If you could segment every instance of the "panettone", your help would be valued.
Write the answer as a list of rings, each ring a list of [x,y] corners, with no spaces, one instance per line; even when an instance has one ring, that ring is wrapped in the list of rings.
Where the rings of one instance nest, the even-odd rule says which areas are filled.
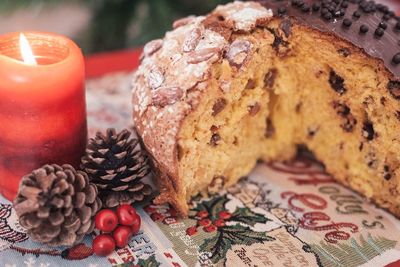
[[[306,146],[338,181],[371,199],[394,214],[400,217],[400,104],[400,20],[385,6],[369,1],[326,0],[320,1],[285,0],[277,1],[270,0],[261,2],[236,2],[217,7],[213,12],[205,16],[184,18],[175,22],[172,30],[162,39],[152,41],[145,46],[141,64],[133,79],[133,118],[138,132],[152,157],[161,193],[156,202],[169,202],[183,215],[187,215],[189,198],[216,184],[228,186],[250,172],[258,160],[287,160],[294,157],[299,146]]]

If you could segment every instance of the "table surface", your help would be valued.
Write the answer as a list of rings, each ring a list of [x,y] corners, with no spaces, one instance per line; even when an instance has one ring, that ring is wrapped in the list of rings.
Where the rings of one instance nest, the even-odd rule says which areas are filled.
[[[372,204],[362,197],[338,184],[316,164],[304,159],[286,163],[258,164],[249,176],[244,178],[235,186],[208,198],[193,197],[188,219],[178,219],[169,205],[153,205],[150,201],[137,206],[143,221],[141,232],[133,238],[127,247],[118,250],[107,258],[95,257],[90,247],[92,237],[88,237],[81,243],[71,248],[60,247],[54,248],[46,247],[30,240],[18,223],[15,212],[8,201],[0,197],[0,266],[38,266],[42,267],[63,266],[199,266],[225,265],[232,266],[305,266],[400,266],[400,221]],[[93,136],[96,131],[112,127],[119,129],[132,127],[130,111],[130,89],[131,71],[137,66],[141,48],[111,53],[95,55],[87,58],[87,91],[89,135]],[[207,227],[209,221],[197,217],[198,211],[206,211],[211,222],[219,227]],[[220,219],[224,215],[230,214],[223,223]]]
[[[290,163],[259,164],[248,177],[243,178],[237,185],[207,199],[193,198],[189,219],[182,220],[176,217],[173,209],[167,205],[159,206],[145,203],[138,208],[143,220],[142,232],[133,238],[126,248],[120,249],[107,258],[95,257],[90,249],[91,237],[87,238],[80,244],[72,248],[49,248],[31,241],[18,224],[14,210],[6,200],[0,198],[0,266],[113,266],[132,262],[147,266],[170,266],[221,265],[225,262],[227,266],[281,266],[285,263],[290,266],[383,266],[400,260],[400,221],[384,211],[369,203],[360,196],[338,184],[317,165],[305,160],[298,160]],[[109,74],[87,82],[88,118],[90,137],[97,131],[112,127],[120,129],[132,126],[130,116],[130,90],[131,72]],[[187,236],[187,229],[194,229],[193,226],[207,224],[207,220],[202,221],[195,215],[203,209],[214,224],[225,210],[232,216],[216,229],[199,226],[195,234]]]

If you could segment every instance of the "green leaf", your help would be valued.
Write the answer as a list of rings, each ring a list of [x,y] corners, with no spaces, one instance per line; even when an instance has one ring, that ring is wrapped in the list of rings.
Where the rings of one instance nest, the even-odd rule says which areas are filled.
[[[209,252],[211,253],[211,257],[210,257],[213,262],[216,263],[226,256],[226,254],[228,250],[231,246],[231,244],[226,244],[226,241],[230,242],[228,240],[224,240],[224,237],[222,232],[217,232],[219,233],[211,238],[206,239],[200,247],[201,252],[202,251]]]
[[[152,254],[152,256],[146,259],[141,259],[139,260],[137,265],[141,266],[152,267],[157,267],[161,265],[156,259],[154,254],[153,256]]]
[[[200,246],[200,250],[203,251],[211,252],[211,260],[216,263],[226,258],[226,255],[229,249],[234,245],[250,245],[256,243],[261,243],[265,241],[270,241],[275,240],[273,237],[267,236],[265,232],[258,232],[252,231],[249,227],[245,227],[241,225],[236,225],[234,226],[228,226],[218,229],[218,234],[210,238],[205,240],[203,244]]]
[[[253,226],[257,223],[265,223],[272,220],[267,218],[262,214],[256,213],[246,207],[242,208],[237,208],[235,212],[233,213],[231,218],[230,221],[234,221],[243,223],[248,225]]]
[[[265,241],[270,241],[275,240],[274,238],[266,235],[266,232],[259,232],[251,230],[249,227],[245,227],[241,225],[235,225],[233,226],[228,226],[223,228],[224,235],[229,239],[235,244],[245,244],[250,245],[254,243],[257,243]]]

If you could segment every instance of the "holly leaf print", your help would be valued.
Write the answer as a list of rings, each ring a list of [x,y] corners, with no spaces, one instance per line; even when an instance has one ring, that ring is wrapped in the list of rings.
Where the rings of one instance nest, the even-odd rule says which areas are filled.
[[[219,232],[218,233],[218,234],[213,236],[213,237],[206,239],[200,247],[200,250],[203,251],[212,253],[210,258],[214,262],[212,263],[216,263],[222,259],[225,258],[227,252],[232,245],[233,244],[225,244],[228,242],[230,243],[229,240],[225,240],[223,236],[223,233]]]
[[[228,251],[234,245],[251,245],[255,243],[260,243],[266,241],[270,241],[275,240],[273,237],[267,236],[265,232],[258,232],[252,231],[249,227],[245,227],[238,224],[233,226],[226,226],[219,229],[217,234],[214,236],[205,240],[203,244],[200,246],[200,250],[203,251],[211,252],[211,259],[215,264],[225,258]]]
[[[138,262],[138,266],[155,267],[157,267],[161,265],[156,259],[154,254],[153,256],[152,254],[152,256],[146,259],[140,259]],[[132,266],[131,264],[130,266]]]
[[[225,210],[225,205],[229,200],[226,195],[222,195],[224,196],[220,196],[212,198],[208,200],[205,200],[201,202],[197,203],[196,207],[192,210],[197,212],[200,211],[205,210],[210,214],[212,218],[216,217],[219,212]]]
[[[262,214],[256,213],[246,207],[242,208],[237,208],[233,214],[230,220],[231,221],[239,222],[248,225],[253,226],[257,223],[265,223],[269,221],[271,221],[272,220],[267,218]]]

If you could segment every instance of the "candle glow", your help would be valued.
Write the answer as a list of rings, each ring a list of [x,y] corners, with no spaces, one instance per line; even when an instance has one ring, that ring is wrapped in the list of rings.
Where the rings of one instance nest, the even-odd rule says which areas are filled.
[[[37,61],[36,60],[30,45],[27,39],[23,33],[20,33],[19,40],[20,50],[22,58],[25,64],[33,65],[37,65]]]

